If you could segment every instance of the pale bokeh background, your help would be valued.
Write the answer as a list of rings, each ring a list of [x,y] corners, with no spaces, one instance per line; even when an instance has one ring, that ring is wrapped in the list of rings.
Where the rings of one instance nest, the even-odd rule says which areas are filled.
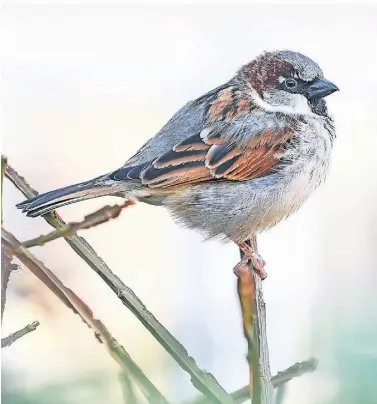
[[[313,355],[321,361],[318,371],[290,383],[286,403],[314,404],[331,403],[377,403],[373,377],[377,370],[377,252],[375,247],[377,240],[377,90],[377,10],[375,6],[256,6],[146,6],[41,6],[3,6],[2,101],[2,147],[11,164],[40,192],[81,181],[117,168],[166,122],[181,105],[231,78],[236,69],[264,50],[291,49],[307,54],[321,65],[327,77],[342,90],[327,99],[336,121],[338,134],[330,178],[299,213],[259,238],[260,250],[267,263],[268,279],[264,282],[272,373]],[[233,267],[239,258],[236,246],[203,241],[193,232],[177,227],[166,212],[159,208],[140,205],[122,213],[119,219],[82,233],[115,272],[184,345],[200,366],[210,371],[229,392],[247,383],[246,346],[242,333]],[[38,319],[41,323],[39,329],[2,352],[3,388],[10,394],[27,394],[32,403],[122,402],[117,366],[77,316],[67,311],[26,269],[12,276],[2,336]],[[61,279],[91,306],[96,316],[102,320],[164,394],[177,402],[196,394],[188,378],[104,284],[61,240],[33,250]],[[42,219],[25,219],[13,206],[24,198],[7,183],[4,190],[5,226],[22,240],[51,230]],[[73,221],[115,199],[110,198],[73,205],[59,210],[65,219]]]

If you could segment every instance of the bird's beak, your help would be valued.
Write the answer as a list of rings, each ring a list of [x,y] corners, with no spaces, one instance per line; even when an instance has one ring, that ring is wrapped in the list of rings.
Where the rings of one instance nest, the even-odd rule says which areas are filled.
[[[306,95],[308,99],[317,99],[325,97],[337,91],[339,91],[339,89],[336,85],[326,79],[320,78],[316,80],[315,79],[314,83],[309,86],[307,90]]]

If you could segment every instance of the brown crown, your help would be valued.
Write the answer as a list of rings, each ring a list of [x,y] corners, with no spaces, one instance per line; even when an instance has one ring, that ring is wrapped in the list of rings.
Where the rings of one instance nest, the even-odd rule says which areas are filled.
[[[294,72],[293,66],[288,62],[278,58],[275,53],[271,52],[270,53],[266,53],[249,63],[241,67],[238,73],[238,77],[245,81],[245,80],[261,95],[266,88],[275,88],[278,84],[278,77],[280,76],[289,74]]]

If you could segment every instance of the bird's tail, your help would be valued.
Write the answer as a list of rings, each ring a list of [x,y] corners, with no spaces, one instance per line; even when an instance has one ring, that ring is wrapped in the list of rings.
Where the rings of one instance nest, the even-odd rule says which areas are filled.
[[[65,187],[39,195],[35,197],[28,199],[17,205],[17,208],[22,209],[28,216],[33,217],[39,216],[57,208],[84,200],[113,194],[120,190],[108,176],[103,176],[88,181]]]

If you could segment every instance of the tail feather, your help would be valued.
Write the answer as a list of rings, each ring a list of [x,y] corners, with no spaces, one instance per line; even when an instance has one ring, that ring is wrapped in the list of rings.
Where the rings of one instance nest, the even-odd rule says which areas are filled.
[[[79,202],[86,199],[91,199],[89,198],[82,197],[80,198],[72,198],[68,199],[58,202],[53,202],[53,203],[34,208],[30,210],[23,209],[23,213],[24,211],[28,217],[36,217],[41,216],[47,213],[60,207],[68,205],[74,203]]]
[[[119,188],[115,186],[115,182],[106,176],[88,181],[65,187],[39,195],[24,201],[17,205],[17,208],[22,209],[28,216],[33,217],[39,216],[47,213],[59,207],[63,206],[84,200],[112,194],[118,192]]]

